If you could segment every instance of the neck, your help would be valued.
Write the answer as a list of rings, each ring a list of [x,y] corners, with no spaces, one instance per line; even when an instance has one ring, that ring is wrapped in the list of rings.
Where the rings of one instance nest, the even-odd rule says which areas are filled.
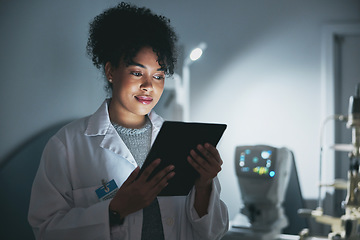
[[[117,110],[110,102],[109,109],[109,113],[110,121],[126,128],[137,129],[139,129],[143,127],[146,122],[146,118],[145,115],[137,115],[132,113],[126,112],[128,113],[122,113],[124,112]]]

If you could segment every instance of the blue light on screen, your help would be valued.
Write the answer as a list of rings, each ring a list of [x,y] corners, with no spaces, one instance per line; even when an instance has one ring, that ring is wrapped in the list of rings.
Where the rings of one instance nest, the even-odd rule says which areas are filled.
[[[275,171],[270,171],[269,174],[270,177],[274,177],[275,175]]]
[[[263,159],[267,159],[271,156],[272,152],[273,151],[269,150],[267,151],[263,151],[261,152],[261,156]]]

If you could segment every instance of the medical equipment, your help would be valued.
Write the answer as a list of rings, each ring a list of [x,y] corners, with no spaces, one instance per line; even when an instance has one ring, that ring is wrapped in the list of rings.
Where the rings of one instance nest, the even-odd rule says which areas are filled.
[[[276,239],[288,224],[282,204],[284,200],[287,187],[289,180],[289,176],[293,155],[289,149],[285,148],[279,148],[263,145],[258,145],[254,146],[240,146],[236,148],[235,157],[235,167],[243,203],[241,211],[235,217],[232,222],[228,233],[225,239],[267,240]]]
[[[326,224],[331,226],[331,231],[328,235],[328,240],[356,240],[360,239],[360,174],[359,170],[360,160],[360,93],[359,84],[357,87],[355,96],[351,96],[349,100],[349,115],[345,117],[341,115],[337,118],[338,120],[347,121],[346,126],[352,130],[352,145],[347,145],[341,144],[333,146],[334,150],[341,151],[348,151],[350,163],[349,165],[347,185],[347,195],[345,201],[342,203],[346,213],[339,218],[323,214],[323,210],[320,206],[318,209],[307,212],[303,209],[300,213],[309,215],[320,223]]]

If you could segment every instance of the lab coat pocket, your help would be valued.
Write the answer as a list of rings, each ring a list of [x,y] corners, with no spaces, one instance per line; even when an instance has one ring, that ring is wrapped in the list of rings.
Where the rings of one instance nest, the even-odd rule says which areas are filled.
[[[98,202],[99,202],[99,200],[96,194],[95,190],[102,186],[100,185],[96,186],[94,186],[90,187],[77,189],[73,190],[73,194],[75,207],[81,207],[86,208]]]

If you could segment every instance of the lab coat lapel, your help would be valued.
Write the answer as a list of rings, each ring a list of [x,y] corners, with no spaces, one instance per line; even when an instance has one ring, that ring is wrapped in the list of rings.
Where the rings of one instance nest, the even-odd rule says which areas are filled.
[[[104,136],[103,140],[101,141],[99,146],[121,156],[127,160],[136,167],[137,165],[136,161],[123,141],[114,128],[110,121],[108,111],[108,100],[105,100],[98,110],[90,117],[87,125],[87,129],[85,131],[85,135],[90,137],[99,136]]]
[[[157,136],[164,121],[160,116],[155,113],[155,111],[151,111],[148,116],[152,123],[152,134],[151,145],[153,144]]]
[[[137,164],[133,156],[119,135],[116,131],[114,127],[110,124],[111,125],[108,129],[108,131],[105,135],[101,143],[100,142],[100,147],[107,149],[117,154],[126,159],[132,164],[133,164],[136,168]]]

